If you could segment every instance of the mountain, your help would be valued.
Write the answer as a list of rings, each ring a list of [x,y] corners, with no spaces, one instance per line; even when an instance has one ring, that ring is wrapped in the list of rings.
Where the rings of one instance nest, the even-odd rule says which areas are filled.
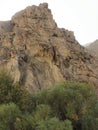
[[[98,40],[95,41],[87,45],[86,47],[94,56],[98,58]]]
[[[97,89],[98,81],[98,65],[96,60],[92,55],[87,52],[85,48],[81,46],[75,38],[74,33],[63,28],[58,28],[57,25],[54,20],[50,9],[48,9],[48,5],[47,3],[43,3],[38,6],[32,5],[34,6],[30,6],[23,10],[15,14],[10,21],[1,21],[0,24],[0,68],[5,69],[5,68],[9,69],[14,78],[15,82],[20,82],[29,92],[33,92],[38,91],[43,88],[52,86],[58,83],[58,82],[67,81],[72,81],[85,82],[95,86]]]

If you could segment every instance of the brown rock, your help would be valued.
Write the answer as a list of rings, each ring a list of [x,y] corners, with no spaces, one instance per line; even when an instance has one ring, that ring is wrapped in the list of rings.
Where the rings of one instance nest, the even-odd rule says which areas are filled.
[[[68,80],[71,81],[86,82],[92,84],[97,87],[98,81],[97,82],[98,76],[98,66],[94,57],[89,54],[76,40],[74,35],[72,31],[70,31],[63,29],[58,28],[54,20],[50,10],[48,7],[47,3],[43,3],[38,6],[31,6],[15,14],[10,22],[6,23],[6,25],[4,29],[0,35],[0,67],[6,67],[11,70],[11,72],[15,79],[15,82],[18,81],[31,92],[37,91],[44,87],[48,87],[52,86],[57,83],[60,82]],[[3,49],[3,48],[7,48],[8,49]]]
[[[88,49],[91,54],[98,58],[98,40],[95,41],[87,45],[86,48]]]

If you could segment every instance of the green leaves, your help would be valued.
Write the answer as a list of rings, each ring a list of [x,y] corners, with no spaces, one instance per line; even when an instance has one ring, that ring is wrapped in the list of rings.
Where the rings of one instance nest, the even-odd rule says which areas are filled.
[[[83,129],[85,128],[82,129],[82,126],[84,126],[84,121],[89,128],[89,124],[85,122],[88,122],[83,120],[87,119],[83,117],[85,117],[91,116],[92,120],[93,123],[91,128],[96,127],[96,121],[98,117],[96,117],[96,113],[98,113],[98,109],[97,108],[98,104],[97,100],[98,100],[95,94],[95,90],[93,88],[86,84],[81,83],[77,83],[71,82],[73,83],[67,82],[69,83],[63,83],[58,85],[51,89],[46,90],[42,90],[42,91],[36,94],[35,99],[37,105],[42,104],[46,104],[50,106],[51,110],[51,114],[53,117],[55,116],[59,118],[60,120],[64,120],[68,119],[73,122],[73,127],[82,130],[87,130],[85,129],[87,128]],[[89,121],[90,123],[90,120]]]
[[[57,117],[52,117],[54,118],[51,118],[45,121],[40,121],[38,124],[37,128],[35,129],[40,130],[72,130],[72,126],[70,121],[68,120],[64,121],[64,122],[59,120]]]
[[[11,77],[9,72],[5,71],[0,71],[0,105],[2,103],[6,103],[10,102],[12,98],[11,95],[11,90],[13,83],[13,79]]]
[[[97,130],[98,128],[98,99],[95,94],[95,90],[87,84],[70,82],[58,84],[58,85],[53,87],[49,89],[44,89],[32,95],[30,94],[18,84],[14,84],[13,80],[8,72],[2,71],[0,73],[0,130],[74,130]]]
[[[34,113],[35,120],[37,120],[37,122],[43,120],[47,120],[51,114],[51,110],[49,106],[48,105],[40,104],[42,105],[38,105],[35,112]]]
[[[21,112],[17,106],[13,103],[9,103],[11,104],[8,104],[4,105],[6,104],[0,105],[0,129],[5,130],[10,130],[14,127],[14,123],[16,120],[16,119],[20,117]]]
[[[31,111],[32,108],[30,107],[33,107],[32,99],[30,94],[23,88],[17,83],[15,85],[14,82],[9,72],[5,71],[1,71],[0,74],[0,104],[4,103],[8,103],[13,102],[18,105],[21,110],[25,112],[27,111]]]

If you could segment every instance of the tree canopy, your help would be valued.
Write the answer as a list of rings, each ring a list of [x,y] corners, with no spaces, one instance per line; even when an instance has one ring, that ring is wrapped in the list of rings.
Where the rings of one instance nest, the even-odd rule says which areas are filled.
[[[11,79],[11,75],[4,71],[3,70],[0,74],[0,130],[55,130],[97,130],[98,128],[98,98],[95,93],[95,89],[92,87],[88,85],[83,83],[69,82],[65,83],[65,82],[48,89],[44,89],[39,92],[30,94],[23,88],[19,84],[15,84],[12,78]]]

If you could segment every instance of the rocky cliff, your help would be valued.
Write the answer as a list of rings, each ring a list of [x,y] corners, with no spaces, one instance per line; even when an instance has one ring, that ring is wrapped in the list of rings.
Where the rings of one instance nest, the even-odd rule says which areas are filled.
[[[76,40],[73,32],[71,31],[66,30],[62,28],[58,28],[54,20],[50,9],[48,9],[48,5],[47,3],[43,3],[38,6],[33,5],[15,14],[10,21],[0,22],[0,66],[1,68],[5,68],[7,67],[11,72],[14,77],[15,81],[19,82],[31,92],[40,90],[42,88],[52,86],[57,83],[63,81],[73,81],[86,82],[91,84],[97,87],[98,85],[98,66],[96,63],[96,61],[93,56],[88,53]]]
[[[91,52],[89,53],[93,53],[91,54],[98,58],[98,40],[95,41],[87,45],[86,48]]]

